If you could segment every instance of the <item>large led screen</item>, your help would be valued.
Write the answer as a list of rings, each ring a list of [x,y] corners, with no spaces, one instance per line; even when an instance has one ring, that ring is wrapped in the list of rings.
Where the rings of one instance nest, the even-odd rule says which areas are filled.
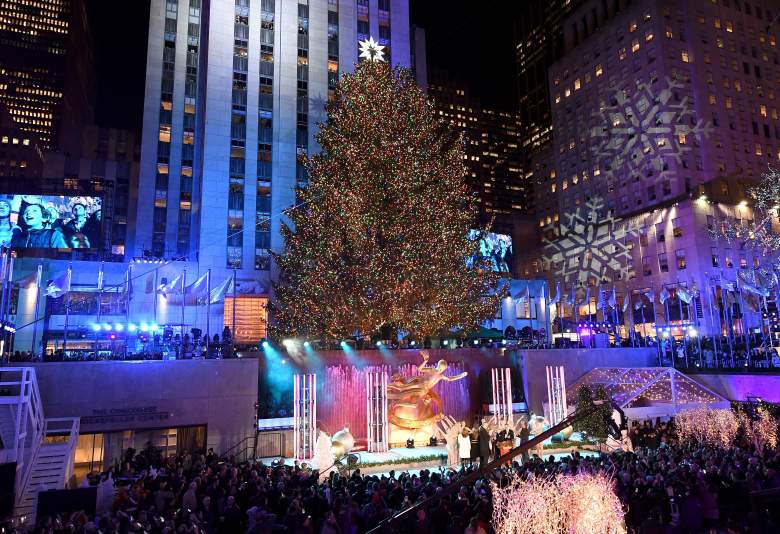
[[[0,194],[0,246],[16,249],[99,249],[101,244],[101,199],[97,197],[88,197],[25,195],[16,195]]]
[[[487,261],[491,270],[504,273],[510,273],[512,268],[512,240],[510,236],[502,234],[490,233],[482,233],[476,229],[469,232],[469,238],[473,240],[479,240],[479,250],[478,254],[479,258]]]

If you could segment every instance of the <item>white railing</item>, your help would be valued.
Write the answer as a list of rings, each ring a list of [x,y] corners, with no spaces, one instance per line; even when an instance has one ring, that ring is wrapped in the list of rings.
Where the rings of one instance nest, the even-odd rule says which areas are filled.
[[[34,368],[28,367],[5,367],[0,369],[0,405],[6,405],[11,409],[5,413],[10,414],[13,437],[8,441],[6,461],[16,461],[16,487],[17,505],[21,498],[30,478],[34,461],[42,442],[44,423],[43,410]]]

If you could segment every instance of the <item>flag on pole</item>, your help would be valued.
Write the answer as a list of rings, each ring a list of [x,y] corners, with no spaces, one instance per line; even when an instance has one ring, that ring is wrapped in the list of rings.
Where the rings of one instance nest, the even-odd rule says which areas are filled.
[[[608,303],[611,308],[615,309],[617,305],[617,297],[615,288],[613,286],[609,299],[608,298]]]
[[[663,287],[663,288],[659,295],[659,302],[663,305],[669,299],[670,295],[666,287]]]
[[[648,289],[644,294],[645,297],[649,300],[651,304],[654,304],[654,297],[655,297],[654,293],[652,289]]]
[[[63,274],[47,283],[44,293],[47,297],[57,298],[67,293],[71,290],[71,282],[72,268],[68,267],[67,271]]]
[[[576,300],[576,291],[574,285],[572,285],[569,293],[567,297],[566,296],[565,304],[572,306],[575,304]]]
[[[559,303],[561,299],[560,284],[558,281],[556,284],[556,291],[554,296],[551,300],[549,304],[554,305]]]
[[[179,274],[177,277],[160,285],[157,290],[157,293],[161,295],[165,298],[167,298],[167,295],[180,294],[182,293],[183,279],[183,275]]]
[[[97,288],[99,291],[103,289],[104,283],[104,266],[103,262],[101,262],[100,267],[98,274],[97,284]]]
[[[692,296],[691,292],[680,286],[677,290],[677,294],[682,302],[687,303],[685,304],[690,304],[692,301],[693,296]]]
[[[217,286],[211,290],[210,301],[211,304],[215,304],[223,300],[227,294],[234,294],[234,278],[231,276]]]
[[[188,297],[193,297],[198,299],[202,297],[205,297],[208,292],[208,271],[202,275],[194,282],[186,288],[186,293]]]
[[[630,296],[628,292],[624,297],[623,303],[622,310],[624,313],[629,309],[630,305]]]
[[[604,308],[605,304],[604,296],[604,292],[602,288],[598,288],[597,308],[600,309]]]
[[[515,297],[518,301],[519,303],[523,303],[527,301],[529,299],[530,295],[529,290],[527,284]]]
[[[34,287],[36,284],[40,284],[39,275],[39,270],[35,271],[23,277],[16,282],[20,289],[26,289]]]

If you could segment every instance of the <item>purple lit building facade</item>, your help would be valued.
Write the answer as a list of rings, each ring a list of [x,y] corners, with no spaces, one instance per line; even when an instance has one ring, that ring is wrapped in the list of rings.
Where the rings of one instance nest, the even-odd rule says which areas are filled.
[[[543,237],[541,251],[522,265],[523,276],[541,276],[570,285],[591,286],[589,306],[580,306],[578,317],[590,312],[601,318],[597,287],[610,292],[615,286],[620,304],[625,293],[632,293],[632,305],[649,289],[655,294],[655,325],[648,308],[645,331],[654,334],[654,326],[673,325],[672,334],[682,334],[685,324],[707,334],[721,329],[717,299],[721,288],[735,280],[740,269],[747,271],[765,261],[738,246],[712,240],[707,230],[726,218],[749,221],[753,216],[744,191],[770,165],[780,163],[780,87],[780,25],[775,19],[780,9],[776,2],[712,1],[708,0],[616,3],[595,1],[583,3],[563,21],[564,54],[548,71],[553,137],[551,146],[533,156],[529,167],[534,170],[536,223]],[[696,287],[701,296],[679,314],[658,303],[658,295],[666,288],[677,308],[676,289]],[[737,328],[762,326],[761,307],[753,313],[746,303],[744,321],[735,313],[733,324]],[[572,310],[563,305],[564,316],[572,317]],[[592,232],[578,241],[577,232]],[[629,326],[628,314],[618,322]]]

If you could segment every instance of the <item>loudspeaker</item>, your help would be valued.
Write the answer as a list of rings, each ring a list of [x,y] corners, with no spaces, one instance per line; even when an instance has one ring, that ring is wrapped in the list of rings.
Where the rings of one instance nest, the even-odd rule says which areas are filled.
[[[16,462],[14,462],[0,464],[0,519],[6,518],[12,515],[14,505],[15,493],[15,488]]]

